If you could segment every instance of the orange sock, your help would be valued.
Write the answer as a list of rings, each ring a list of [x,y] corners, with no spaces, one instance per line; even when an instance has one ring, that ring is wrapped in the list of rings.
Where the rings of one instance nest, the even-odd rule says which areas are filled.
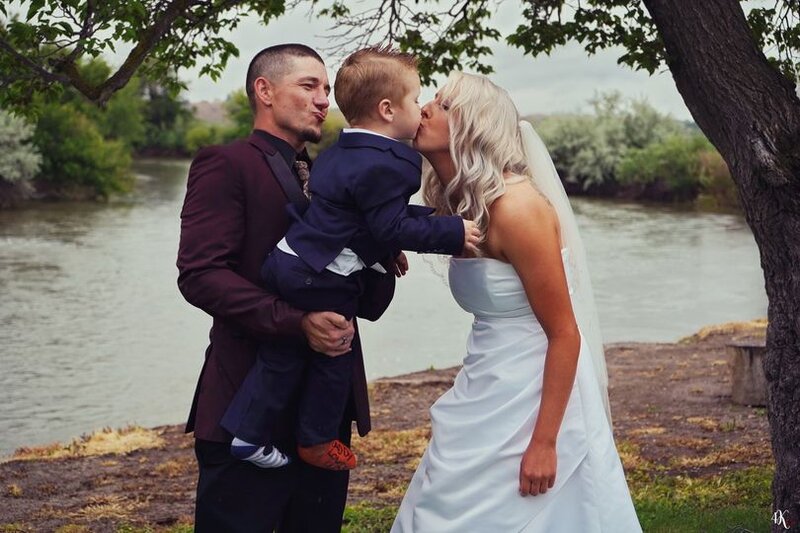
[[[308,447],[298,447],[298,455],[304,462],[320,468],[331,470],[349,470],[357,467],[357,457],[348,446],[338,440],[333,440],[328,442]]]

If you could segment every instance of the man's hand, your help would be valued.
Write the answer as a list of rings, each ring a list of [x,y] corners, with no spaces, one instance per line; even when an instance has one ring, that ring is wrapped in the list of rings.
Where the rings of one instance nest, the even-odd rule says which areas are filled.
[[[464,243],[464,249],[461,255],[468,256],[475,256],[479,254],[478,245],[481,240],[481,233],[476,223],[469,220],[463,220],[465,236]]]
[[[346,320],[341,314],[325,311],[323,312],[310,312],[305,314],[302,319],[301,326],[307,338],[310,347],[314,350],[332,357],[344,354],[350,351],[354,332],[352,320]]]
[[[409,263],[407,258],[405,254],[401,251],[395,259],[394,266],[395,268],[394,273],[397,278],[404,276],[407,272],[409,267]]]

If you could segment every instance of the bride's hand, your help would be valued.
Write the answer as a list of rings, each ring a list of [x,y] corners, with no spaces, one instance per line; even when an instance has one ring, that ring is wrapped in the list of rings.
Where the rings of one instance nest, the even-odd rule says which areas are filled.
[[[519,482],[519,489],[522,496],[543,494],[550,488],[554,486],[556,473],[557,459],[555,445],[530,442],[523,456],[520,467]]]

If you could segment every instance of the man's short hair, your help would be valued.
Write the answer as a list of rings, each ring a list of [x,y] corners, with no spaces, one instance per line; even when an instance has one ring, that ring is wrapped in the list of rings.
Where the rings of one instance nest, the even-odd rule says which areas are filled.
[[[366,48],[355,52],[346,58],[337,74],[334,86],[335,100],[340,110],[350,124],[366,118],[375,112],[377,104],[384,99],[397,103],[412,89],[408,84],[405,74],[409,72],[417,73],[417,59],[413,55],[395,50],[388,46]]]
[[[251,61],[248,68],[246,80],[246,91],[253,114],[256,110],[256,100],[254,88],[254,82],[259,77],[263,77],[273,83],[278,83],[289,71],[291,67],[291,58],[310,57],[315,59],[324,65],[324,61],[315,50],[305,45],[294,43],[290,43],[267,47],[256,54]]]

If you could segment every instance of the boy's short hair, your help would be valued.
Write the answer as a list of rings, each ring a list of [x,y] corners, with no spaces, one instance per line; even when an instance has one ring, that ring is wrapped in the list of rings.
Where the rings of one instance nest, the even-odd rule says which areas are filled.
[[[411,89],[403,75],[409,72],[417,73],[417,59],[413,55],[395,50],[388,46],[370,47],[355,52],[346,58],[337,74],[334,86],[335,100],[341,112],[350,124],[368,117],[374,112],[378,103],[385,98],[398,103]]]

